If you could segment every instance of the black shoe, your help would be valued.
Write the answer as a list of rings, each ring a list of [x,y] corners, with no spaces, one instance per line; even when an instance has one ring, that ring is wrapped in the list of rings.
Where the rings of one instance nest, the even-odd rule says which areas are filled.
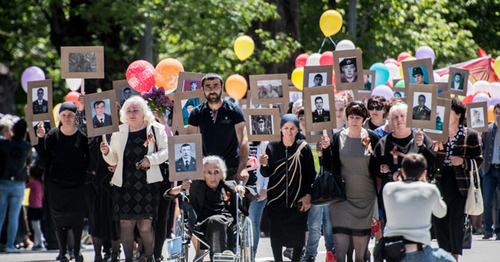
[[[69,260],[65,254],[59,254],[56,258],[57,261],[65,262],[69,262]]]
[[[487,232],[485,232],[482,238],[483,239],[491,239],[489,238],[493,237],[493,233]]]
[[[120,260],[120,253],[118,252],[111,252],[111,260],[109,261],[114,262],[119,262]]]
[[[105,252],[103,257],[103,261],[109,261],[111,258],[111,253],[112,252],[109,251]]]
[[[300,261],[304,262],[314,262],[315,261],[315,257],[309,256],[308,257],[303,259],[303,260]]]
[[[75,256],[75,262],[83,262],[84,260],[84,259],[83,255],[79,254],[80,255]]]
[[[496,233],[496,240],[500,240],[500,233]]]
[[[102,259],[104,258],[99,254],[96,254],[94,258],[94,262],[103,262],[106,261]]]
[[[69,253],[70,260],[76,259],[75,258],[74,251],[73,250],[69,250],[68,254]]]
[[[284,256],[289,259],[291,260],[293,256],[293,249],[291,248],[286,248],[283,252],[283,256]]]

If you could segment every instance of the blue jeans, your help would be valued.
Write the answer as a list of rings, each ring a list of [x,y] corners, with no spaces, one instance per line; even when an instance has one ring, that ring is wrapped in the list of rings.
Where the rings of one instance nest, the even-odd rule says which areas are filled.
[[[311,205],[311,208],[309,209],[307,225],[308,225],[308,236],[307,240],[306,247],[305,257],[316,257],[319,240],[321,237],[321,229],[323,229],[323,235],[325,239],[325,246],[327,251],[332,251],[334,247],[334,242],[332,229],[331,218],[330,210],[328,205],[322,206],[315,205]]]
[[[262,201],[257,201],[257,198],[250,203],[249,210],[249,219],[250,219],[252,223],[253,237],[253,248],[254,254],[256,254],[259,241],[260,233],[260,222],[262,214],[267,202],[267,199],[266,199]]]
[[[405,262],[414,262],[412,261],[419,262],[453,262],[457,261],[452,256],[442,249],[439,248],[433,249],[429,246],[425,246],[422,251],[417,251],[408,253],[407,252],[405,257],[400,261]]]
[[[7,241],[5,246],[8,248],[14,248],[14,242],[17,234],[18,228],[19,216],[21,209],[24,196],[25,184],[23,181],[17,181],[5,180],[1,179],[0,182],[0,233],[5,220],[5,217],[8,211]]]
[[[485,234],[491,234],[493,231],[492,227],[493,223],[492,213],[493,205],[495,198],[495,192],[497,187],[500,187],[500,168],[495,168],[491,166],[487,174],[483,178],[483,192],[482,190],[483,197],[484,211],[483,215],[484,223],[484,228]],[[495,228],[495,233],[500,234],[500,226],[497,225],[500,224],[500,213],[497,212],[496,215],[497,226]],[[500,204],[497,200],[496,204],[497,208]]]

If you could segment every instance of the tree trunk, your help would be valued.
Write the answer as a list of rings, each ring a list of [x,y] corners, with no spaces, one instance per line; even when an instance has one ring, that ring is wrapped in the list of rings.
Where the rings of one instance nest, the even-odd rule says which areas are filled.
[[[353,42],[355,42],[356,38],[356,31],[357,25],[356,10],[357,0],[349,0],[348,19],[348,29],[350,37]]]
[[[139,52],[140,54],[140,59],[146,60],[147,61],[154,65],[153,56],[153,41],[152,30],[152,26],[151,22],[146,22],[146,29],[145,34],[141,37],[140,42]]]
[[[16,91],[20,87],[21,87],[15,76],[11,73],[10,73],[8,69],[4,64],[0,63],[0,113],[7,114],[15,114],[15,106],[14,99]]]

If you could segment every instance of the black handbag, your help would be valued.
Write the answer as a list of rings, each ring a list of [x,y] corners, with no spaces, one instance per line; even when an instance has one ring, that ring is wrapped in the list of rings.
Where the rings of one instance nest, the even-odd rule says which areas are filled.
[[[468,214],[465,216],[464,227],[464,233],[462,249],[471,249],[472,239],[472,225]]]
[[[338,175],[336,175],[325,169],[321,167],[320,173],[315,180],[312,187],[311,204],[318,205],[328,205],[334,203],[340,202],[346,200],[345,184],[345,180]]]
[[[159,165],[160,171],[162,175],[164,183],[165,182],[169,182],[169,161],[167,160]],[[155,129],[153,125],[152,128],[152,132],[154,137],[155,143],[155,150],[156,152],[158,151],[157,138],[156,140]]]

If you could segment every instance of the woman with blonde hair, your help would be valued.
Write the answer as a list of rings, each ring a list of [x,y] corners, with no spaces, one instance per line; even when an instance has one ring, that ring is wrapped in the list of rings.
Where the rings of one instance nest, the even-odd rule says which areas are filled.
[[[160,195],[157,191],[163,178],[159,166],[168,159],[167,138],[163,125],[155,122],[155,118],[145,100],[138,96],[127,99],[120,111],[120,119],[122,123],[118,132],[113,133],[110,146],[105,140],[101,144],[101,151],[106,162],[111,165],[116,165],[116,169],[111,179],[111,183],[114,187],[113,197],[114,201],[113,213],[120,219],[121,239],[127,261],[133,261],[134,228],[137,224],[141,238],[142,238],[147,261],[153,261],[153,248],[154,234],[152,228],[152,221],[156,217]]]

